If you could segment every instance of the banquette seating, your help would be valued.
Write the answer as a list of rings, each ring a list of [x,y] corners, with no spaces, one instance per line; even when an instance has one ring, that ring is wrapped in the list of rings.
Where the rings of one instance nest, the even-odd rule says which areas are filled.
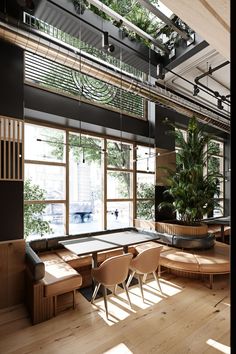
[[[46,320],[50,319],[63,309],[76,306],[76,290],[82,287],[86,287],[92,284],[91,272],[92,256],[78,256],[65,249],[58,241],[66,239],[58,237],[28,242],[26,248],[26,302],[33,324],[39,323]],[[215,241],[214,247],[207,250],[184,250],[154,242],[151,242],[129,247],[128,252],[136,255],[146,249],[152,247],[161,246],[161,250],[159,263],[162,268],[185,273],[190,273],[202,275],[207,274],[210,278],[210,288],[212,288],[214,274],[228,274],[230,271],[230,245]],[[123,249],[119,248],[114,250],[98,253],[98,265],[108,258],[123,254]],[[78,238],[78,236],[72,236],[68,238]]]
[[[56,315],[59,308],[76,307],[76,299],[75,295],[77,289],[91,285],[92,280],[91,275],[91,270],[92,258],[90,255],[86,256],[78,256],[67,250],[57,242],[66,239],[63,237],[54,237],[56,238],[45,239],[28,242],[26,246],[26,302],[31,318],[33,325],[49,319]],[[98,263],[102,263],[105,259],[124,253],[121,248],[110,251],[98,253]],[[66,300],[62,306],[57,300],[61,300],[64,294],[67,294]],[[134,247],[130,246],[128,251],[134,254]],[[79,237],[77,236],[71,236],[71,239]]]

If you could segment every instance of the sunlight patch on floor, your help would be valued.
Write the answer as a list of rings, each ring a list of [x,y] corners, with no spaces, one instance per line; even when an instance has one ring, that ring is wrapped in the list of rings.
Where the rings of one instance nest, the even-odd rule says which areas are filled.
[[[133,352],[129,350],[127,346],[123,343],[121,343],[117,345],[105,352],[102,354],[132,354]]]
[[[106,318],[104,301],[103,298],[96,300],[94,306],[97,310],[100,317],[110,326],[123,320],[134,313],[136,313],[141,309],[146,309],[157,304],[161,301],[169,297],[177,294],[183,290],[180,286],[174,284],[168,281],[161,281],[162,294],[160,291],[155,280],[148,280],[143,286],[144,302],[142,298],[140,289],[138,285],[135,285],[129,288],[129,294],[132,306],[131,309],[128,302],[127,296],[124,290],[119,286],[117,290],[117,295],[112,294],[107,296],[108,308],[108,312],[109,314],[108,319]]]
[[[229,354],[230,354],[230,347],[226,345],[220,343],[212,339],[208,339],[206,343],[216,349],[222,353]]]

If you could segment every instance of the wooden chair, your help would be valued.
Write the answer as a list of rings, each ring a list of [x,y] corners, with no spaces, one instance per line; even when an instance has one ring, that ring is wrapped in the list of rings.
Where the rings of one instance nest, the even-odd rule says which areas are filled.
[[[128,279],[127,284],[127,288],[128,288],[132,279],[135,274],[135,272],[138,276],[139,285],[143,301],[144,301],[144,298],[142,284],[143,283],[142,279],[143,275],[146,279],[147,274],[152,273],[154,277],[161,292],[162,294],[162,291],[159,280],[159,276],[157,276],[156,271],[159,267],[160,257],[160,253],[162,249],[162,245],[161,247],[154,247],[147,249],[144,250],[135,257],[135,258],[131,260],[130,267],[131,273]]]
[[[107,295],[107,287],[113,287],[116,289],[117,285],[122,283],[124,289],[126,294],[131,308],[131,303],[125,281],[127,278],[129,270],[129,266],[133,255],[129,253],[121,255],[112,257],[107,259],[97,268],[91,269],[91,274],[93,278],[97,283],[95,287],[91,302],[93,303],[96,297],[98,291],[101,285],[103,285],[103,291],[104,301],[106,313],[106,317],[108,318]]]

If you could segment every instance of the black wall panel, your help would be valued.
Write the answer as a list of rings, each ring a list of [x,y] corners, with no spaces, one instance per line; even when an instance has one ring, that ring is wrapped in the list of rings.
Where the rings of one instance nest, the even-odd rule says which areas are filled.
[[[17,239],[23,239],[23,181],[0,181],[0,226],[1,224],[0,231],[0,241],[10,240]]]
[[[24,95],[23,97],[24,88],[23,84],[24,74],[24,51],[20,48],[6,42],[0,40],[0,67],[1,87],[0,110],[0,115],[3,115],[23,119]]]

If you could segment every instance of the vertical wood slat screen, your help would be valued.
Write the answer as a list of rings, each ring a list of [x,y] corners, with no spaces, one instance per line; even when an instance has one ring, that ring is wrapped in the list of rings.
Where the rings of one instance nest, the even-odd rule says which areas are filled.
[[[0,116],[0,180],[23,180],[23,155],[24,125],[24,121],[9,117]]]

